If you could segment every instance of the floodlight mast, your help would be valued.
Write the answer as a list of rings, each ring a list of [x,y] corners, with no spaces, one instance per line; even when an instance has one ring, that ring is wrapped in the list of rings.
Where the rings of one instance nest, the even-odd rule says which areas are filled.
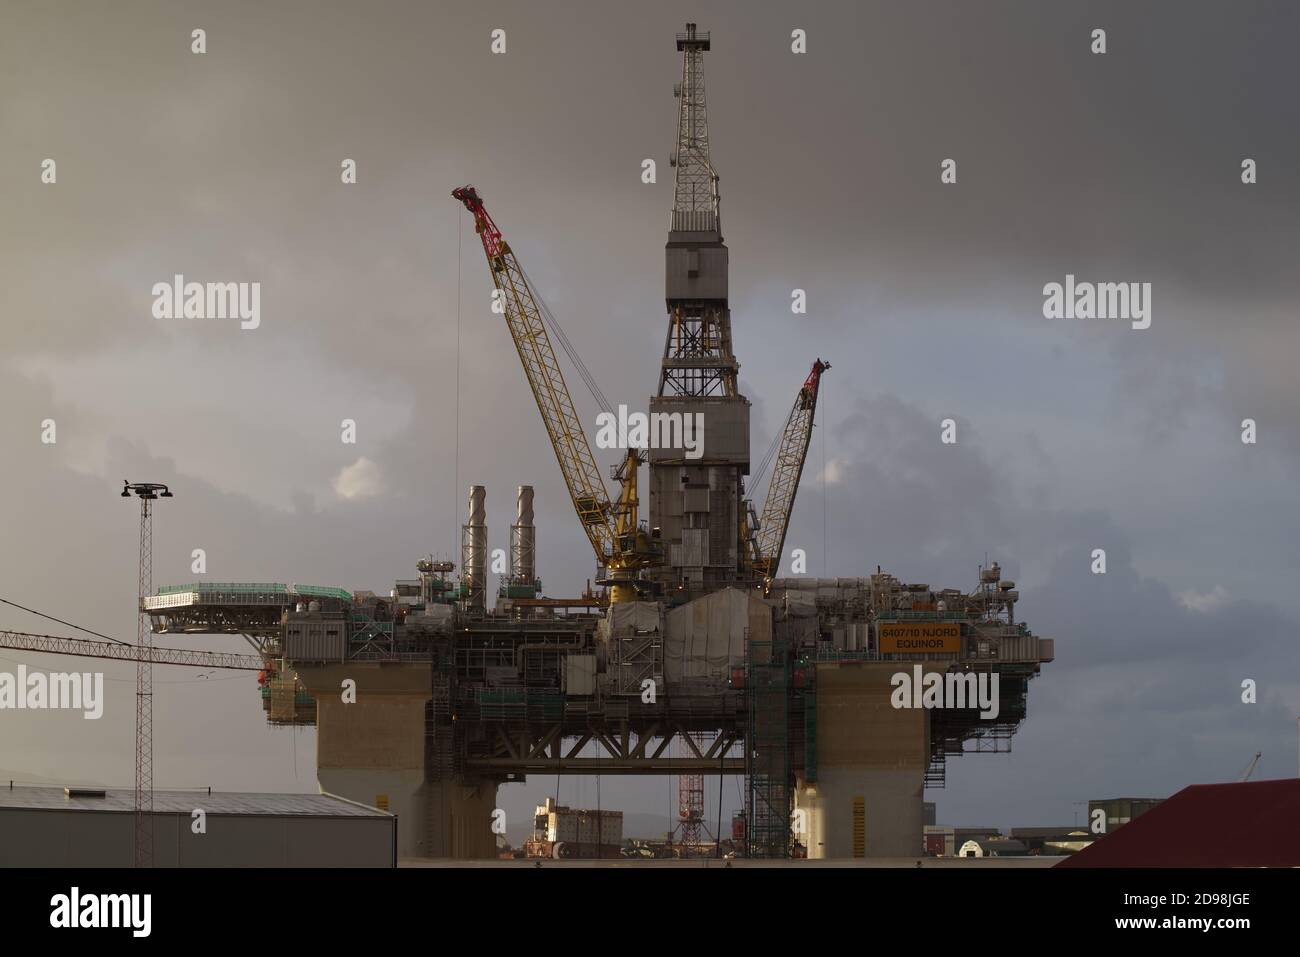
[[[135,837],[134,867],[139,868],[151,867],[153,863],[152,724],[152,684],[151,623],[143,605],[144,599],[152,593],[152,503],[158,499],[174,497],[167,485],[156,483],[131,483],[125,480],[121,496],[128,498],[135,493],[141,500],[139,537],[138,618],[136,697],[134,811]]]

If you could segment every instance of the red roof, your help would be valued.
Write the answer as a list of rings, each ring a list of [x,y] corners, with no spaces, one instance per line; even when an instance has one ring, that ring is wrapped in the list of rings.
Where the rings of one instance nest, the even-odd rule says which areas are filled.
[[[1163,802],[1055,866],[1064,867],[1300,867],[1300,778],[1266,781],[1188,786]]]

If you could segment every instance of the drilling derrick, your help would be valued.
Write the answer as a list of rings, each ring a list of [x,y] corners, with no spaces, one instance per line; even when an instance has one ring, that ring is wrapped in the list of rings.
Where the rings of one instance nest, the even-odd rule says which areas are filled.
[[[702,441],[694,451],[664,443],[649,450],[651,526],[661,531],[665,562],[655,573],[672,593],[688,597],[751,578],[741,537],[743,479],[749,472],[749,403],[737,387],[738,362],[733,355],[728,300],[728,252],[720,231],[718,176],[710,161],[702,54],[710,49],[709,35],[688,22],[685,34],[677,34],[677,49],[683,53],[682,81],[675,89],[680,108],[676,151],[670,160],[675,168],[674,203],[666,252],[666,298],[668,326],[657,394],[649,400],[652,422],[703,424]]]

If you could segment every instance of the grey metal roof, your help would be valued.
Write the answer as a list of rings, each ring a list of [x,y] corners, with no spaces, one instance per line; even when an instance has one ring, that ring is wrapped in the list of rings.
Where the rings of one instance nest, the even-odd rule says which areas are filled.
[[[390,817],[388,813],[332,795],[320,794],[209,793],[205,790],[189,791],[153,791],[153,808],[155,813],[178,813],[189,815],[194,809],[202,809],[210,815],[332,817]],[[134,812],[134,792],[126,789],[106,789],[104,797],[67,797],[62,787],[16,787],[12,790],[0,784],[0,809],[109,811],[107,812]]]

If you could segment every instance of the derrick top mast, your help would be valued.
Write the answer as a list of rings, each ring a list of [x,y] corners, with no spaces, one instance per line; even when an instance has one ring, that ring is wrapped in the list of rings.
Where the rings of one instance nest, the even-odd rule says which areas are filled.
[[[717,234],[717,242],[721,241],[719,211],[718,176],[710,161],[702,53],[711,49],[708,32],[699,34],[695,23],[688,23],[686,32],[677,35],[677,50],[684,52],[682,81],[674,90],[680,101],[677,146],[671,161],[676,168],[674,200],[670,230],[674,231],[709,232]]]
[[[673,89],[679,101],[677,139],[671,162],[675,169],[673,204],[666,250],[665,295],[668,325],[657,391],[650,401],[650,413],[703,423],[702,444],[688,458],[682,449],[652,448],[649,452],[651,526],[660,530],[665,562],[652,572],[674,596],[685,598],[752,579],[743,543],[744,477],[749,471],[749,402],[738,390],[738,363],[733,352],[728,298],[728,252],[720,231],[718,175],[711,161],[703,65],[704,53],[710,49],[710,36],[691,22],[675,41],[682,58],[681,80]]]
[[[677,34],[677,49],[683,53],[682,81],[673,87],[679,102],[677,141],[669,162],[675,167],[674,199],[666,255],[666,302],[670,323],[657,395],[677,395],[738,397],[737,376],[739,366],[732,351],[728,295],[728,253],[720,231],[718,175],[711,161],[702,53],[710,49],[709,35],[688,22],[685,33]]]

